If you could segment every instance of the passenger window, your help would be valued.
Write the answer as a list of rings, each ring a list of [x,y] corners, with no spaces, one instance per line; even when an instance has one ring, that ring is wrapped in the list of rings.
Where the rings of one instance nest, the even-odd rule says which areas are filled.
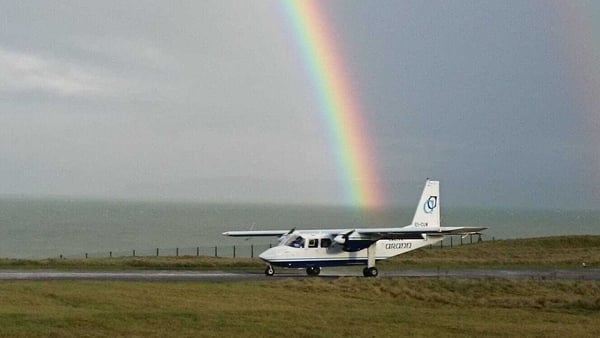
[[[318,239],[309,239],[308,246],[310,248],[316,248],[318,245]]]
[[[328,248],[331,244],[332,243],[331,239],[327,238],[323,238],[322,240],[321,238],[321,247],[324,248]]]

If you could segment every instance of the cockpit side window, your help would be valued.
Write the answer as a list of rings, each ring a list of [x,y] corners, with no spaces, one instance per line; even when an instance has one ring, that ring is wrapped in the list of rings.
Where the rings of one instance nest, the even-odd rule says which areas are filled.
[[[287,241],[286,245],[291,247],[300,248],[304,246],[304,242],[305,242],[304,238],[300,236],[298,236],[296,237],[291,238]]]
[[[327,247],[331,246],[331,244],[332,242],[330,238],[322,238],[321,241],[321,247],[324,248],[329,248]]]
[[[318,247],[318,239],[309,239],[308,246],[310,248],[314,248]]]

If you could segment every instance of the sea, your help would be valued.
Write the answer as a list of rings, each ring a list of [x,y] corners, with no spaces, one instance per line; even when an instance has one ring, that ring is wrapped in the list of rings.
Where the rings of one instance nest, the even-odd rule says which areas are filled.
[[[248,247],[253,246],[259,247],[274,243],[276,239],[255,238],[249,239],[231,238],[220,235],[225,231],[234,230],[301,229],[379,227],[398,227],[410,224],[415,207],[391,207],[374,211],[338,206],[285,205],[218,203],[105,201],[92,200],[7,198],[0,198],[0,258],[45,258],[119,255],[212,254],[219,250],[230,255],[232,246]],[[462,226],[489,227],[483,233],[482,240],[490,240],[565,235],[600,235],[600,210],[542,210],[458,208],[445,207],[442,211],[442,224],[448,226]]]

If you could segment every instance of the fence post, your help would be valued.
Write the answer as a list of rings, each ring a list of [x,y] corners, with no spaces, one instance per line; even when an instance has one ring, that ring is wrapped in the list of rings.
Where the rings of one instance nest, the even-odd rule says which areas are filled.
[[[454,237],[450,236],[450,246],[452,249],[453,245],[453,238]]]
[[[236,247],[234,244],[233,249],[233,258],[236,258]]]
[[[85,253],[85,257],[87,260],[88,256],[88,253]]]
[[[113,258],[112,257],[112,251],[109,252],[109,257]]]
[[[179,255],[179,248],[176,248],[176,257],[180,256]]]
[[[251,258],[254,258],[254,248],[252,243],[251,246]]]
[[[137,256],[136,255],[136,252],[134,248],[133,250],[133,257]]]
[[[440,248],[443,248],[443,240],[441,240],[440,243]]]
[[[198,246],[196,252],[198,258],[200,251]]]
[[[156,251],[156,255],[158,258],[159,254],[159,248],[157,248]]]
[[[470,244],[474,243],[473,242],[472,238],[472,234],[469,234],[470,240]]]
[[[218,250],[216,245],[214,248],[214,256],[217,257],[218,257]]]

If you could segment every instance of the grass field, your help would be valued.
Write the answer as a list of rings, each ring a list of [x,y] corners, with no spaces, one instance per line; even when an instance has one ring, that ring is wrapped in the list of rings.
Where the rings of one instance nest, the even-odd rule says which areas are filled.
[[[600,283],[588,281],[426,279],[304,278],[245,282],[201,282],[197,283],[56,281],[36,282],[0,282],[0,336],[53,336],[57,337],[130,336],[162,337],[171,336],[312,336],[316,337],[337,336],[379,337],[384,336],[545,336],[600,337]]]
[[[54,281],[0,281],[0,336],[21,337],[73,337],[118,336],[139,337],[192,336],[342,336],[378,337],[383,336],[509,336],[600,337],[600,281],[531,280],[432,278],[347,278],[310,278],[215,282]],[[419,250],[399,257],[385,264],[389,266],[412,267],[431,266],[476,267],[511,266],[580,267],[583,260],[591,267],[600,267],[600,236],[577,236],[488,242],[452,248]],[[174,258],[154,257],[77,260],[1,260],[1,268],[118,269],[141,268],[218,269],[261,268],[261,264],[255,260],[184,257]]]
[[[600,236],[559,236],[553,237],[488,241],[480,243],[440,249],[426,249],[416,250],[392,259],[390,263],[396,265],[410,267],[433,267],[438,266],[457,267],[580,267],[584,262],[589,267],[600,267]]]

